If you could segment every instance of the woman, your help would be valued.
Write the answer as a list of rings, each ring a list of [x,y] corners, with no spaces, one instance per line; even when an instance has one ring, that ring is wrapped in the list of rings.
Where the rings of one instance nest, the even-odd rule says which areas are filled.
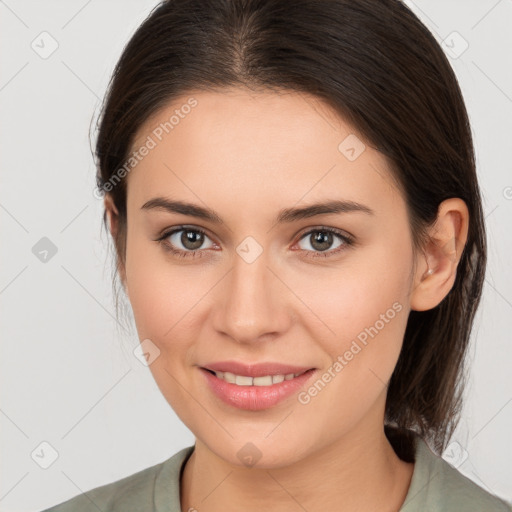
[[[456,78],[438,43],[407,7],[397,0],[276,1],[260,0],[175,0],[161,3],[137,30],[117,64],[103,111],[97,142],[98,188],[104,194],[105,214],[116,248],[116,270],[133,309],[141,350],[163,395],[197,440],[158,465],[73,498],[48,511],[114,510],[118,511],[323,510],[364,511],[512,510],[511,506],[473,483],[440,458],[458,421],[466,350],[483,283],[486,260],[485,232],[468,117]]]

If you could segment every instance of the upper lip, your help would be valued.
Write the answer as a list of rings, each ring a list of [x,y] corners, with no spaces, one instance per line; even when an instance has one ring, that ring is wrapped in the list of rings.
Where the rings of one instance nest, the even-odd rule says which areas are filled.
[[[294,374],[302,373],[313,368],[311,367],[298,366],[283,364],[276,362],[266,362],[250,364],[234,361],[221,361],[219,362],[209,363],[201,367],[203,368],[220,372],[228,372],[242,376],[257,377],[269,375],[277,375],[281,374],[285,375],[293,373]]]

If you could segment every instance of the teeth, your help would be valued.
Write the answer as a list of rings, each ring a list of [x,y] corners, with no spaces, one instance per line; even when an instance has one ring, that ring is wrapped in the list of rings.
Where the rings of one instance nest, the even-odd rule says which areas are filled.
[[[270,386],[274,384],[282,382],[285,380],[290,380],[302,374],[303,373],[292,373],[284,375],[283,374],[262,376],[253,378],[248,376],[242,376],[227,372],[215,372],[215,374],[218,378],[226,381],[226,382],[235,384],[241,386]]]
[[[235,383],[235,381],[236,379],[234,374],[229,372],[218,372],[217,376],[222,379],[223,379],[229,383]]]
[[[253,385],[258,386],[268,386],[272,385],[273,381],[273,377],[271,376],[259,376],[261,377],[256,377],[252,379],[249,378],[249,380],[253,381]]]
[[[235,378],[235,384],[241,386],[250,386],[253,384],[253,380],[251,377],[243,376],[238,376],[238,374]]]

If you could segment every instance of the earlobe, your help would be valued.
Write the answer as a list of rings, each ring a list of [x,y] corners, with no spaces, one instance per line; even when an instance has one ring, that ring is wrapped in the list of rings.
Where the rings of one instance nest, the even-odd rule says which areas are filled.
[[[411,310],[424,311],[434,308],[448,295],[454,284],[458,266],[467,238],[469,222],[469,214],[465,202],[459,198],[449,198],[439,205],[437,218],[429,232],[429,240],[421,253],[417,255],[416,264],[416,270],[411,297]]]

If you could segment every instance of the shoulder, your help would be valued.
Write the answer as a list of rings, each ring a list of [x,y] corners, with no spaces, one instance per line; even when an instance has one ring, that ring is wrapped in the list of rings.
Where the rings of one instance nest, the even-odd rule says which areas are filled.
[[[418,437],[416,444],[416,461],[410,488],[403,506],[400,512],[414,512],[419,511],[446,512],[463,510],[467,512],[512,512],[512,505],[487,491],[468,478],[431,450],[424,440]]]
[[[163,484],[165,479],[168,486],[168,491],[179,491],[179,472],[184,461],[194,448],[188,447],[181,450],[166,460],[155,465],[113,482],[94,488],[45,510],[40,512],[96,512],[100,510],[104,512],[151,512],[155,511],[155,499],[157,488]]]
[[[67,512],[112,511],[122,510],[126,505],[131,504],[124,509],[129,511],[135,503],[151,503],[152,492],[156,478],[164,462],[163,462],[111,483],[94,488],[46,510],[42,512]]]
[[[441,500],[447,510],[458,510],[463,504],[465,512],[478,511],[512,512],[512,505],[507,503],[498,497],[492,494],[461,473],[439,456],[434,468],[439,472],[433,474],[433,485],[439,500]]]

